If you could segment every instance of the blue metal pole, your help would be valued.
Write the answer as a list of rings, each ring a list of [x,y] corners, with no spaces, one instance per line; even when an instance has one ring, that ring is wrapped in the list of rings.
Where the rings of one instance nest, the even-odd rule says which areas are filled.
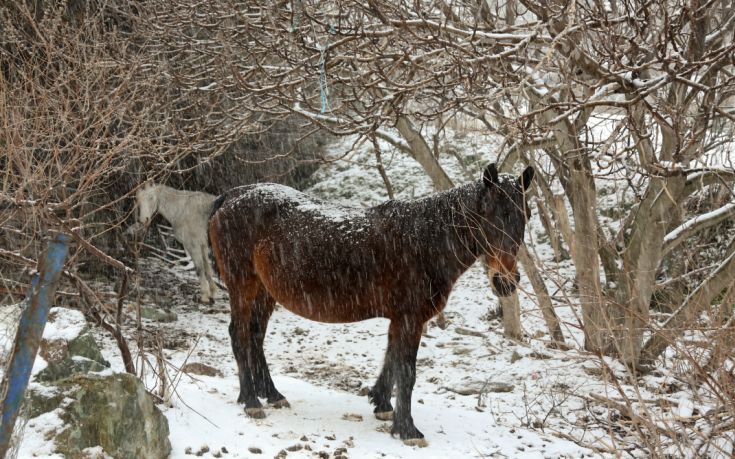
[[[40,281],[38,277],[34,277],[29,294],[30,303],[21,314],[11,359],[5,379],[6,390],[2,404],[2,410],[0,432],[0,458],[4,458],[9,448],[14,427],[28,383],[33,365],[46,323],[49,310],[52,304],[58,281],[68,250],[69,235],[59,233],[49,245],[46,255],[39,269]]]

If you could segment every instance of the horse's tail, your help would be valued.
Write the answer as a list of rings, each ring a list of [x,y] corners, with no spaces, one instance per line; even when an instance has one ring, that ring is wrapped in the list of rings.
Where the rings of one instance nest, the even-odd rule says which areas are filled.
[[[211,220],[214,215],[224,203],[226,199],[226,194],[224,193],[220,195],[213,201],[211,210],[209,214],[207,228],[207,239],[209,250],[209,260],[217,277],[221,279],[221,274],[217,263],[214,257],[212,242],[210,237],[209,224]]]

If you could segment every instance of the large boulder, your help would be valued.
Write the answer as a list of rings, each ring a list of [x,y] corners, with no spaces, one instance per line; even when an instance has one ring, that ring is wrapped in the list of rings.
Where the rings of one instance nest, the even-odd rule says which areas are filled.
[[[88,458],[91,451],[103,451],[107,456],[100,454],[94,457],[135,458],[167,458],[171,450],[167,420],[155,405],[151,396],[135,376],[128,374],[111,374],[98,346],[90,332],[83,314],[75,309],[52,308],[44,333],[34,371],[34,381],[30,386],[28,411],[29,423],[40,416],[59,420],[50,430],[43,429],[44,438],[53,440],[53,451],[71,459]],[[49,425],[41,420],[40,426]]]
[[[104,452],[112,457],[124,459],[151,458],[167,458],[171,450],[167,420],[155,404],[143,385],[135,376],[128,374],[113,374],[104,376],[92,375],[76,375],[56,382],[52,389],[36,385],[31,390],[30,417],[36,417],[44,413],[55,411],[63,422],[63,429],[57,432],[54,439],[57,452],[70,459],[85,458],[89,448],[101,447]]]

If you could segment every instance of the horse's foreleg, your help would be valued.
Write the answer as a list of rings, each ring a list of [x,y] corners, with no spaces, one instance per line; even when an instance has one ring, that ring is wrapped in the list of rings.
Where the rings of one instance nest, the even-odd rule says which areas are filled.
[[[275,306],[275,300],[263,289],[261,289],[254,304],[250,325],[251,338],[250,342],[254,360],[251,369],[257,395],[267,399],[268,403],[277,408],[288,407],[290,406],[287,400],[276,388],[270,375],[264,352],[264,341],[267,329],[268,322]]]
[[[413,445],[426,446],[424,436],[415,426],[411,414],[411,399],[416,377],[416,359],[423,326],[423,322],[413,322],[402,318],[397,320],[392,320],[389,331],[390,338],[396,342],[393,367],[397,390],[396,408],[393,418],[392,434],[398,434],[405,443]]]
[[[237,363],[240,383],[240,391],[237,402],[245,404],[245,411],[250,417],[259,418],[265,417],[262,405],[258,399],[252,373],[255,363],[255,357],[251,343],[251,330],[252,304],[256,295],[247,293],[256,292],[258,287],[242,289],[232,287],[230,292],[232,318],[229,329],[233,351]]]

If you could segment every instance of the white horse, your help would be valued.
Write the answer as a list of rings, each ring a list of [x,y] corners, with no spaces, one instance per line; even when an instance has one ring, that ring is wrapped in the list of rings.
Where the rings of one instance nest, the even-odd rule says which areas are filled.
[[[216,290],[212,265],[209,260],[209,251],[207,233],[208,220],[211,211],[215,196],[202,192],[184,191],[176,190],[164,185],[148,183],[136,193],[136,197],[138,209],[138,222],[147,228],[156,212],[160,213],[173,227],[175,237],[182,245],[191,258],[197,272],[200,283],[201,301],[205,303],[213,303]]]

